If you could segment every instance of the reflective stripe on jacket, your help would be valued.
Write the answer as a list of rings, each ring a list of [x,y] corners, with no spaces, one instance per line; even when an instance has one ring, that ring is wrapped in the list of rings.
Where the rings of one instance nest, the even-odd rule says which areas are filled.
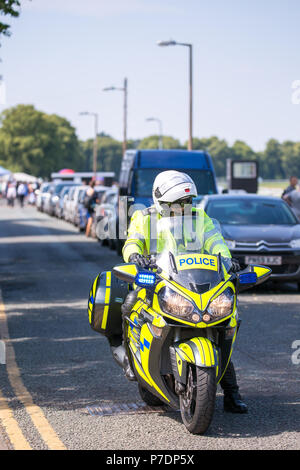
[[[162,247],[159,238],[158,239],[154,236],[151,236],[155,230],[154,224],[158,222],[162,217],[156,210],[154,206],[152,206],[145,210],[139,210],[135,211],[132,217],[128,231],[128,236],[123,248],[122,254],[125,262],[129,262],[130,256],[134,253],[138,253],[142,255],[148,255],[151,253],[158,253],[162,251]],[[203,209],[193,208],[192,213],[198,217],[203,217],[203,225],[201,224],[203,233],[201,236],[203,244],[201,251],[204,253],[217,255],[219,253],[225,257],[231,258],[231,255],[222,235],[219,230],[215,227],[211,218],[207,215]],[[184,238],[187,238],[186,233]]]

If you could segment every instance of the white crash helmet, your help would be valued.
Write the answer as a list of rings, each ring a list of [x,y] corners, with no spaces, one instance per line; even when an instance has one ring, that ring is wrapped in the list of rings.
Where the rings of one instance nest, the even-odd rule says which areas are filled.
[[[152,195],[155,206],[158,212],[162,214],[163,209],[162,205],[165,203],[174,203],[182,199],[190,197],[197,197],[197,190],[195,184],[189,175],[178,171],[172,170],[168,170],[158,174],[154,181]]]

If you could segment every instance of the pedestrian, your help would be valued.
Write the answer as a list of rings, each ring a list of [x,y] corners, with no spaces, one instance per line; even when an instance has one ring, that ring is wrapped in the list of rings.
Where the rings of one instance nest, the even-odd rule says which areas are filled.
[[[298,178],[295,176],[291,176],[290,179],[290,184],[283,192],[281,197],[283,198],[292,191],[296,189],[297,189],[298,182]]]
[[[17,196],[19,200],[20,206],[23,207],[24,207],[24,200],[28,193],[28,188],[26,183],[24,182],[20,182],[17,189]]]
[[[300,187],[289,192],[284,197],[283,195],[283,199],[287,202],[300,222]]]
[[[15,182],[10,181],[7,188],[6,197],[8,206],[13,207],[14,207],[15,200],[17,195],[16,190],[16,186]]]
[[[91,230],[93,220],[94,210],[97,198],[97,194],[95,190],[95,187],[96,183],[93,179],[89,184],[84,201],[84,205],[87,210],[87,221],[86,232],[86,236],[89,237]]]

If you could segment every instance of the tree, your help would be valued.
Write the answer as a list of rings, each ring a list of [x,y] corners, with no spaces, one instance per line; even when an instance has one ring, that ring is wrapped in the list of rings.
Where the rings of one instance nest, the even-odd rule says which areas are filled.
[[[74,129],[66,119],[56,115],[50,115],[36,110],[32,105],[18,105],[18,106],[5,110],[1,115],[2,126],[0,130],[0,159],[4,164],[4,166],[14,171],[18,170],[32,174],[36,176],[47,177],[54,171],[58,171],[63,168],[69,167],[75,170],[80,169],[82,162],[82,157],[80,150],[79,143]]]
[[[232,147],[232,158],[240,160],[253,160],[257,158],[257,156],[255,152],[244,142],[239,140],[237,140]]]
[[[213,163],[216,173],[217,177],[224,177],[226,174],[226,160],[233,157],[233,152],[225,140],[221,140],[215,136],[211,136],[213,137],[200,139],[194,138],[193,141],[193,149],[207,151],[211,155]]]
[[[104,171],[115,172],[117,178],[120,170],[122,158],[122,143],[105,134],[99,134],[97,141],[97,146],[98,150],[97,155],[97,171]],[[81,142],[81,147],[83,155],[83,171],[92,171],[93,151],[94,140],[89,138],[86,142]]]
[[[270,139],[267,143],[266,147],[264,151],[261,155],[260,168],[261,166],[261,174],[264,178],[271,179],[283,179],[285,176],[284,171],[282,165],[283,157],[283,153],[281,144],[275,139]]]
[[[285,141],[281,144],[282,154],[282,168],[285,178],[289,178],[294,175],[296,176],[300,175],[300,143],[298,142]]]
[[[150,136],[145,138],[141,140],[138,146],[139,149],[158,149],[159,147],[159,136],[157,135],[152,135]],[[182,147],[179,141],[170,136],[163,136],[162,140],[163,148],[166,149],[181,149]]]
[[[20,13],[18,8],[20,7],[20,1],[18,0],[0,0],[0,14],[6,16],[18,17]],[[2,34],[6,36],[10,36],[10,25],[6,24],[1,21],[0,24],[0,35]]]

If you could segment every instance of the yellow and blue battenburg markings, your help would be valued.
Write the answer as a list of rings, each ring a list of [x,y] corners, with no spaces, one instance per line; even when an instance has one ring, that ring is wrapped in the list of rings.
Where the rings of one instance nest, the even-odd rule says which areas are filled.
[[[105,302],[103,317],[102,321],[101,328],[105,330],[107,323],[109,307],[110,298],[111,288],[111,272],[108,271],[106,274],[106,284],[105,297],[104,304]]]
[[[99,276],[97,276],[94,282],[91,291],[90,289],[90,294],[88,303],[88,307],[89,319],[90,325],[92,321],[92,315],[93,307],[95,299],[97,284]]]
[[[150,348],[150,342],[145,339],[147,338],[145,338],[141,341],[140,342],[140,348],[143,352],[144,351],[144,347],[148,349]]]
[[[216,271],[218,271],[218,259],[216,256],[199,254],[194,254],[192,255],[187,254],[181,255],[176,257],[176,265],[178,270],[197,269],[206,269]]]

